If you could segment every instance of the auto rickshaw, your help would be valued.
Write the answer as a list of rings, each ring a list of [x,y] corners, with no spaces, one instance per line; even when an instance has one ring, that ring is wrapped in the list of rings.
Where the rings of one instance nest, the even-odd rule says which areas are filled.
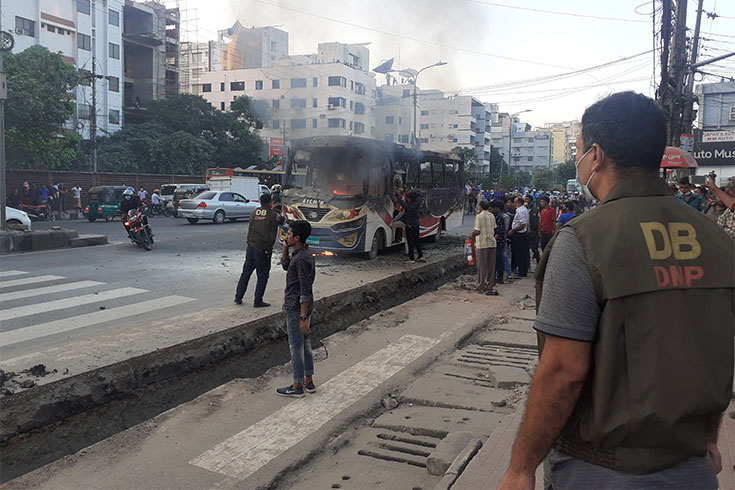
[[[88,194],[88,203],[84,210],[84,215],[90,222],[94,222],[97,218],[104,218],[106,222],[113,220],[115,216],[120,216],[120,204],[123,198],[123,191],[128,187],[124,186],[97,186],[89,189]]]

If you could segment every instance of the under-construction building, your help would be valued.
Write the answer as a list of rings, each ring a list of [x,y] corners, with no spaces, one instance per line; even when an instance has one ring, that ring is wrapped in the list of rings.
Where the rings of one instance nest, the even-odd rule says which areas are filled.
[[[177,94],[179,90],[179,53],[180,31],[180,13],[178,8],[169,8],[158,2],[138,2],[126,0],[124,8],[124,29],[123,36],[124,50],[124,108],[127,121],[135,119],[149,102]]]

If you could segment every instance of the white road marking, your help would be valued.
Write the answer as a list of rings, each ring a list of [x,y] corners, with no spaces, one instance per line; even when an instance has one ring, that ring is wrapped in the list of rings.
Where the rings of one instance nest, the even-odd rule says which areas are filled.
[[[28,274],[28,272],[17,270],[6,270],[8,271],[4,271],[0,272],[0,277],[4,278],[14,276]]]
[[[390,345],[356,364],[318,387],[318,393],[290,403],[276,412],[210,449],[191,461],[193,465],[240,480],[247,478],[269,462],[319,429],[335,416],[349,407],[383,382],[407,366],[439,342],[439,340],[411,335],[405,335]]]
[[[31,315],[89,304],[149,292],[145,289],[131,288],[121,288],[97,293],[84,295],[52,301],[2,310],[0,310],[0,320],[9,320]]]
[[[174,295],[99,311],[77,316],[52,321],[45,323],[17,329],[6,332],[0,332],[0,348],[26,341],[66,332],[97,324],[137,315],[187,303],[196,299]]]
[[[0,293],[0,302],[26,298],[36,296],[56,293],[96,286],[104,285],[105,283],[94,281],[79,281],[55,286],[51,286],[8,293]]]
[[[44,275],[35,277],[5,281],[0,282],[0,288],[4,288],[17,286],[49,281],[63,279],[65,278],[61,276],[49,275]]]

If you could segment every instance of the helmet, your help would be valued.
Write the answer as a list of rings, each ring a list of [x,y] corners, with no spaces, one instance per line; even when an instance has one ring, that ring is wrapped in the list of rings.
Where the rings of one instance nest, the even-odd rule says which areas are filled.
[[[155,189],[154,188],[153,193],[159,193],[159,189]]]
[[[127,199],[131,199],[134,193],[132,189],[128,188],[123,193],[124,198]]]
[[[282,192],[281,191],[282,188],[280,184],[274,184],[271,188],[271,192],[276,193]]]

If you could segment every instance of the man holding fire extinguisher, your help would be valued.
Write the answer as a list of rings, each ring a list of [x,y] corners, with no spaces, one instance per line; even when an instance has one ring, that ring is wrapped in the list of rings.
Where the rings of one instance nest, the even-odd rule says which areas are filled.
[[[476,258],[479,284],[478,285],[478,290],[488,294],[495,295],[499,294],[494,289],[495,273],[496,251],[497,245],[494,232],[496,227],[495,216],[489,211],[490,205],[489,201],[484,200],[479,203],[479,212],[476,216],[474,230],[468,237],[475,240]]]

